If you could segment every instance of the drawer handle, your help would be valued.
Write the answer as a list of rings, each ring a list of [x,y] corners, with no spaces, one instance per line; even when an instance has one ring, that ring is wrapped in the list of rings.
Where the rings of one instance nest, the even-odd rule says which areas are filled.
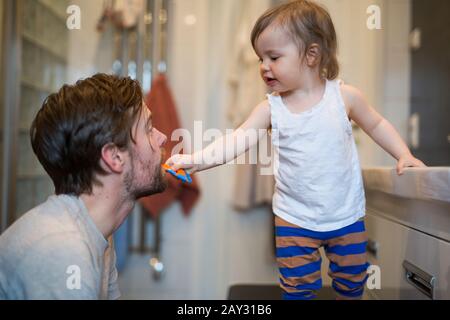
[[[406,280],[417,289],[423,293],[430,298],[434,300],[434,295],[435,277],[422,270],[408,261],[405,260],[403,263],[403,266],[405,270]]]
[[[367,245],[367,249],[368,253],[372,254],[376,259],[378,255],[379,244],[378,242],[371,239],[369,239]]]

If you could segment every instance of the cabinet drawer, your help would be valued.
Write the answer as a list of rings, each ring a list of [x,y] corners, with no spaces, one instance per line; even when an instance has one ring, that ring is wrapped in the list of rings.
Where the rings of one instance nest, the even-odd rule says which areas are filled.
[[[369,258],[371,264],[380,266],[381,275],[381,290],[369,290],[368,294],[374,298],[383,299],[431,299],[423,290],[422,277],[420,275],[407,282],[405,263],[409,264],[407,268],[421,271],[423,275],[431,277],[427,281],[434,277],[434,288],[432,293],[434,299],[450,299],[450,243],[436,238],[429,235],[380,216],[368,209],[367,211],[366,224],[369,239],[372,248]]]

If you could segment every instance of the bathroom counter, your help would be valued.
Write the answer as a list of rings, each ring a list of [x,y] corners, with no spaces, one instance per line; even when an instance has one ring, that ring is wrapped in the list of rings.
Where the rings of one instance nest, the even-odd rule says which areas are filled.
[[[450,242],[450,167],[420,168],[407,168],[402,176],[397,175],[396,170],[390,167],[371,167],[363,169],[364,186],[366,195],[366,207],[367,213],[372,212],[404,225],[445,240]]]
[[[450,167],[411,168],[406,168],[402,176],[398,176],[395,169],[388,167],[369,167],[363,169],[364,184],[366,189],[376,190],[405,198],[428,200],[434,200],[450,202]]]
[[[363,168],[363,175],[366,198],[366,224],[369,240],[368,247],[369,259],[372,265],[379,266],[382,274],[381,278],[382,290],[373,290],[368,293],[375,299],[450,299],[450,168],[446,167],[420,168],[407,168],[402,176],[398,176],[394,168],[380,167]]]

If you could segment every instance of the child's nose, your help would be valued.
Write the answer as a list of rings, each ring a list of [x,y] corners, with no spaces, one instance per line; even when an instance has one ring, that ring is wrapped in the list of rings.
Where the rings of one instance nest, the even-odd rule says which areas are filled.
[[[269,68],[268,63],[262,62],[261,61],[260,67],[261,71],[269,71]]]

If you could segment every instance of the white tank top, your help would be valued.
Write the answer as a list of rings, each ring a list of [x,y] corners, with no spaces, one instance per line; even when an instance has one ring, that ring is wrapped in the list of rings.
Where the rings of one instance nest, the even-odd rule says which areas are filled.
[[[352,128],[345,109],[345,105],[340,92],[340,81],[336,80],[332,81],[327,80],[324,94],[320,102],[307,111],[297,114],[292,113],[285,105],[280,95],[276,93],[269,94],[268,99],[271,110],[272,138],[274,149],[274,158],[275,191],[273,199],[273,210],[276,215],[285,220],[300,227],[315,231],[332,231],[351,225],[365,215],[365,199],[361,171],[357,151],[352,132]]]

